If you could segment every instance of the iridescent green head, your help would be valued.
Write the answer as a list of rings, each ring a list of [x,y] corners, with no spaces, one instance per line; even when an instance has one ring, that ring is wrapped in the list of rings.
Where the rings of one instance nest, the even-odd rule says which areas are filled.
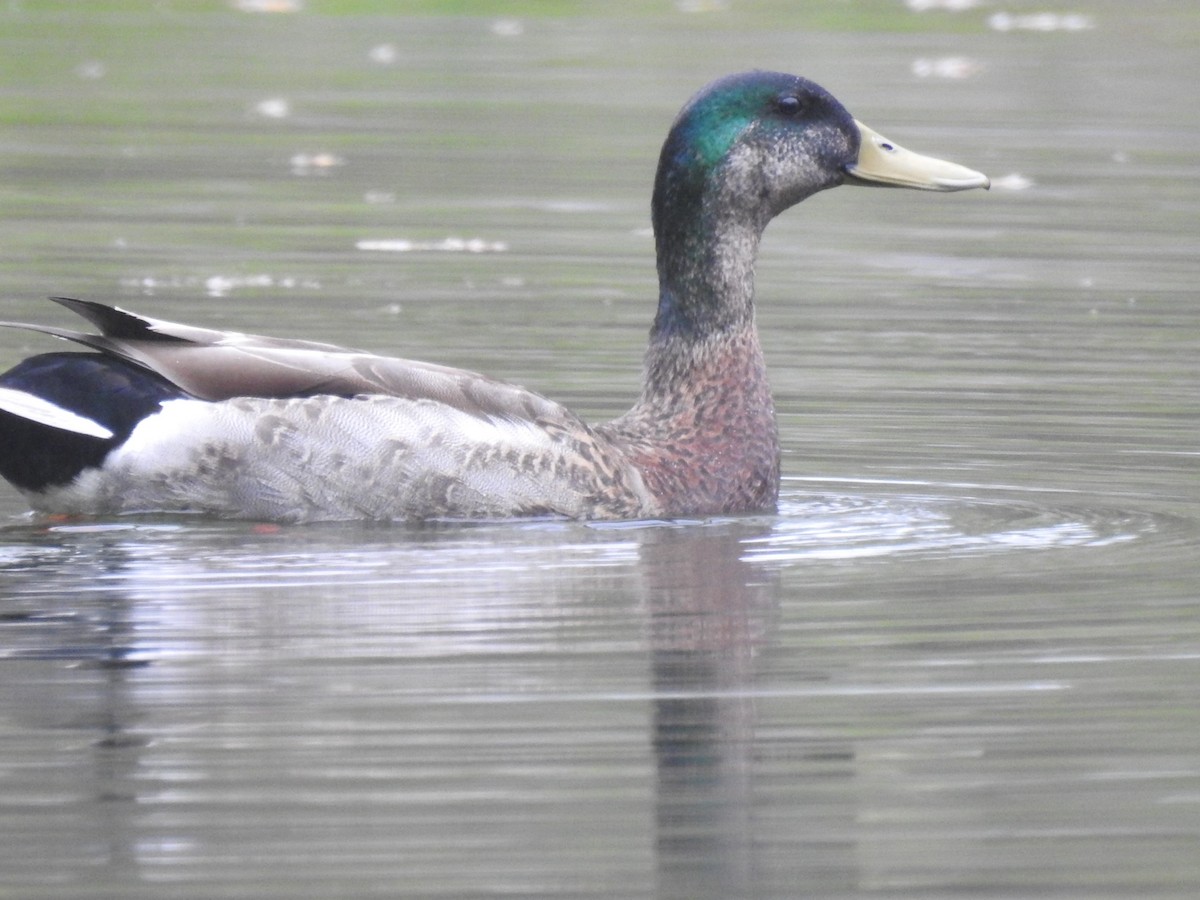
[[[754,207],[762,223],[812,193],[842,183],[847,166],[856,161],[860,137],[854,119],[838,101],[820,86],[799,76],[757,71],[728,76],[707,86],[684,106],[676,119],[661,152],[653,206],[656,227],[669,225],[670,210],[695,204],[702,192],[719,193],[740,208]]]
[[[724,77],[701,90],[680,110],[661,151],[653,204],[656,228],[695,214],[702,194],[719,195],[723,210],[737,214],[752,213],[759,225],[813,193],[842,183],[879,185],[937,191],[952,191],[989,186],[986,176],[956,164],[912,153],[863,126],[824,88],[802,77],[774,72],[754,71]]]

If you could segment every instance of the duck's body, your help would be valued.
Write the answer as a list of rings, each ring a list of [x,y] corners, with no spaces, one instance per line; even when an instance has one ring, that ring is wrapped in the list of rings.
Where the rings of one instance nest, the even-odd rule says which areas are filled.
[[[773,509],[779,486],[779,439],[753,312],[753,265],[760,235],[772,217],[812,193],[852,179],[945,191],[987,185],[979,173],[902,152],[861,126],[822,88],[794,76],[756,72],[724,79],[701,92],[681,111],[662,149],[653,203],[660,286],[659,305],[646,358],[644,392],[629,412],[613,422],[591,427],[564,407],[529,391],[470,372],[310,343],[219,332],[146,318],[95,303],[59,299],[98,328],[97,335],[19,324],[85,345],[94,352],[46,354],[27,360],[0,377],[0,474],[24,492],[35,510],[92,516],[156,510],[271,520],[485,518],[539,515],[613,519],[751,512]]]
[[[552,514],[581,518],[620,518],[653,514],[653,501],[633,468],[605,438],[564,407],[526,390],[465,371],[303,342],[202,330],[139,317],[103,305],[59,299],[97,325],[100,336],[46,329],[49,333],[96,347],[102,354],[57,353],[29,359],[0,379],[0,407],[6,406],[3,391],[37,392],[54,405],[42,415],[33,409],[0,411],[4,431],[11,436],[0,464],[4,476],[29,494],[36,508],[68,514],[108,514],[137,511],[194,511],[267,520],[372,519],[452,517],[476,518]],[[55,410],[71,410],[83,421],[57,420]]]

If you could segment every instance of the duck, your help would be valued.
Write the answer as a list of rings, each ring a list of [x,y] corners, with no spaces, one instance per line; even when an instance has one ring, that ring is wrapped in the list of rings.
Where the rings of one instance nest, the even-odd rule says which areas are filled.
[[[24,495],[34,514],[103,518],[131,514],[193,514],[264,522],[486,520],[539,516],[584,520],[674,519],[773,512],[779,497],[781,452],[775,411],[755,321],[754,268],[761,237],[770,220],[811,195],[844,184],[948,192],[989,187],[988,177],[965,166],[909,151],[858,122],[828,90],[798,75],[755,70],[719,78],[696,93],[675,116],[661,150],[651,200],[659,295],[644,359],[642,390],[630,409],[613,421],[590,425],[568,408],[523,387],[457,368],[373,354],[324,343],[222,331],[152,318],[92,300],[51,298],[90,324],[89,331],[17,322],[0,323],[81,345],[85,349],[41,353],[0,374],[0,475]]]

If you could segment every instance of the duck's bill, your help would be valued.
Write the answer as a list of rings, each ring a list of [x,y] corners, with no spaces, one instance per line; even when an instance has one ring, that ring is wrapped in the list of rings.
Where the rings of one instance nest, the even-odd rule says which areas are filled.
[[[986,175],[955,163],[915,153],[889,140],[856,120],[861,136],[858,160],[846,167],[847,183],[947,192],[990,187],[990,180]]]

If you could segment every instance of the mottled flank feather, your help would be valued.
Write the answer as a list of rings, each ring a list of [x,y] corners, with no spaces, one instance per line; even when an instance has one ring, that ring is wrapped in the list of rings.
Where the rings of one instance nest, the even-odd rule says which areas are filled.
[[[239,398],[219,404],[195,400],[168,401],[111,454],[103,471],[94,470],[53,492],[52,504],[58,511],[112,513],[141,511],[204,512],[232,509],[249,518],[285,521],[406,518],[419,509],[422,517],[484,518],[553,514],[583,518],[640,516],[654,504],[637,473],[578,422],[544,422],[472,414],[432,400],[370,395],[348,398],[320,396],[287,399]],[[606,477],[597,477],[597,465],[606,467]]]

